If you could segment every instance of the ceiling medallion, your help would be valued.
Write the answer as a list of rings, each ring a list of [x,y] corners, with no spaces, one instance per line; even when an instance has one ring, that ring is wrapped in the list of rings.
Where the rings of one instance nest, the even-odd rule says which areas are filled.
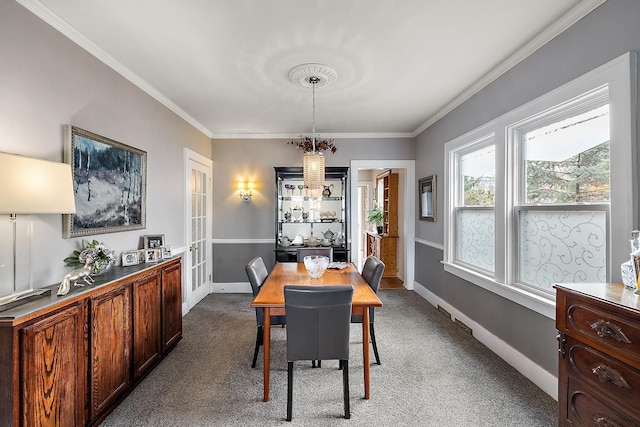
[[[290,70],[289,75],[290,81],[298,85],[309,88],[313,87],[320,88],[328,85],[337,79],[337,72],[332,68],[326,65],[317,63],[308,63],[299,65]]]

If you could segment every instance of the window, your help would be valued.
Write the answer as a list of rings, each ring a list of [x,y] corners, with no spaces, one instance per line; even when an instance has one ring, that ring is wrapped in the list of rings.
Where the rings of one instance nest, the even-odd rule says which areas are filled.
[[[495,268],[495,217],[494,213],[495,197],[495,147],[492,136],[473,142],[470,146],[455,151],[457,191],[455,207],[455,258],[457,262],[493,275]]]
[[[554,317],[555,282],[606,282],[620,279],[619,265],[628,258],[628,235],[636,225],[637,190],[633,144],[635,105],[630,94],[635,93],[631,81],[632,54],[627,54],[546,95],[446,144],[445,149],[445,270],[551,317]]]

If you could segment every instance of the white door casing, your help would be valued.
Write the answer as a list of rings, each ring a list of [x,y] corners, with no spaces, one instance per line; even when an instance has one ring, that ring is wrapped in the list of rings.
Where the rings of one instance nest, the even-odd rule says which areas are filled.
[[[212,281],[212,242],[211,238],[212,218],[211,210],[212,178],[212,160],[185,148],[184,153],[185,195],[185,239],[188,250],[184,258],[184,283],[186,307],[183,307],[183,313],[187,312],[209,293]]]

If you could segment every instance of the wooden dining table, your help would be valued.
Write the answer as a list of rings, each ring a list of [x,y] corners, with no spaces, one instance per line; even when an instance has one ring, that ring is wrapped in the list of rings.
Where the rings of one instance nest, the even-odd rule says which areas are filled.
[[[328,269],[320,278],[312,279],[307,272],[303,263],[279,262],[275,266],[251,304],[251,308],[264,308],[263,346],[264,360],[263,368],[264,384],[264,401],[269,401],[270,350],[271,322],[270,316],[285,315],[284,285],[308,285],[315,286],[351,284],[354,288],[352,303],[352,314],[362,315],[362,334],[364,377],[364,399],[370,399],[370,357],[369,344],[370,340],[369,329],[369,307],[379,307],[383,305],[381,301],[351,262],[343,269]]]

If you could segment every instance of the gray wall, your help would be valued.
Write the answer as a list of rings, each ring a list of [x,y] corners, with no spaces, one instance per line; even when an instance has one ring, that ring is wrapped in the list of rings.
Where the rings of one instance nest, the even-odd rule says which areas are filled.
[[[235,283],[247,281],[243,266],[258,253],[271,253],[264,261],[273,263],[273,255],[275,231],[275,173],[273,168],[277,166],[301,166],[303,152],[283,139],[216,139],[212,141],[213,177],[213,193],[214,283]],[[351,160],[402,160],[413,159],[415,155],[413,138],[381,139],[337,139],[335,143],[338,149],[336,153],[325,153],[327,166],[350,166]],[[250,180],[256,183],[257,188],[253,193],[251,204],[243,204],[237,194],[236,186],[237,180]],[[249,242],[237,242],[246,238]],[[262,243],[253,241],[263,239]]]
[[[144,234],[165,234],[166,242],[176,246],[184,245],[182,151],[185,146],[207,157],[212,156],[210,139],[40,19],[12,0],[0,0],[0,151],[61,162],[63,150],[63,125],[71,124],[146,151],[148,155],[147,229],[94,236],[119,253],[138,247],[139,237]],[[61,261],[81,245],[81,239],[63,239],[61,215],[21,215],[17,221],[34,221],[33,264],[34,283],[38,286],[57,283],[70,269]],[[8,222],[8,218],[0,218],[1,222]],[[2,241],[3,246],[11,243]]]
[[[419,135],[416,140],[416,177],[420,177],[436,173],[440,178],[444,173],[444,144],[449,141],[605,63],[628,51],[640,49],[640,3],[636,0],[609,0],[549,43]],[[444,272],[438,262],[442,257],[442,251],[418,245],[416,247],[416,280],[433,292],[550,372],[557,374],[555,329],[554,321]],[[443,244],[443,222],[429,223],[417,221],[416,237]],[[443,185],[438,185],[438,200],[443,200]],[[442,207],[440,203],[437,216],[441,219]]]

